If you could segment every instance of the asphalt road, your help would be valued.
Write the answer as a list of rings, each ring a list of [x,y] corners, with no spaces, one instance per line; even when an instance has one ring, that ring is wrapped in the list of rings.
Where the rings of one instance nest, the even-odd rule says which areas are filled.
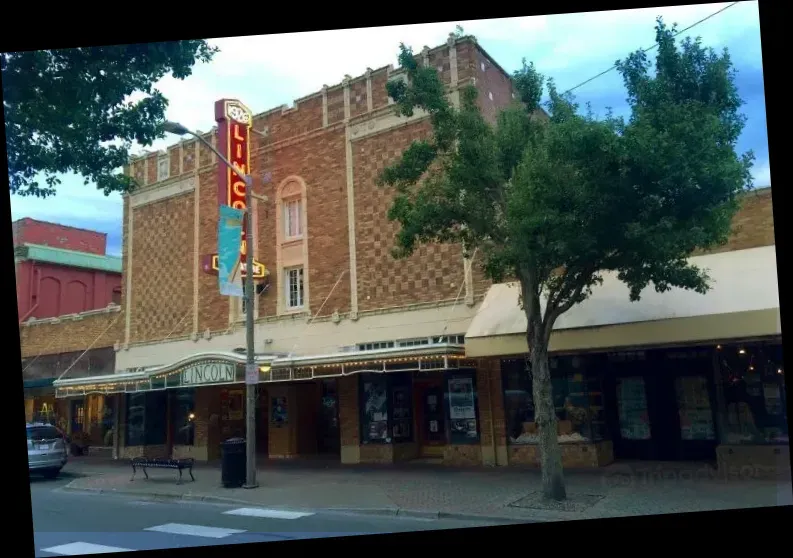
[[[127,496],[63,491],[62,487],[74,478],[65,474],[58,480],[31,479],[30,483],[36,556],[56,556],[200,546],[354,535],[485,526],[485,523],[452,520],[403,518],[391,516],[373,516],[320,512],[305,515],[245,506],[212,504],[189,501],[157,502],[137,499]]]

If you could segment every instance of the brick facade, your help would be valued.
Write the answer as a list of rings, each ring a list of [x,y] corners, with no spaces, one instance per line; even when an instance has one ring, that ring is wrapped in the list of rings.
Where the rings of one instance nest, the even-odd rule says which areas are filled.
[[[455,300],[466,292],[462,253],[458,246],[424,246],[409,260],[395,262],[390,253],[396,228],[386,217],[392,194],[374,185],[378,173],[397,158],[412,140],[424,137],[429,130],[428,121],[403,119],[369,133],[391,114],[385,84],[394,71],[391,67],[373,70],[298,100],[290,107],[282,107],[254,116],[254,128],[266,135],[252,134],[252,168],[255,175],[271,172],[272,181],[259,189],[269,200],[256,203],[257,244],[254,255],[273,272],[277,270],[275,215],[278,186],[293,176],[306,183],[307,287],[309,305],[306,310],[318,318],[361,313]],[[196,258],[216,252],[217,210],[216,161],[207,148],[186,140],[168,149],[169,177],[157,183],[157,165],[162,153],[151,153],[130,162],[128,172],[140,183],[136,192],[125,200],[124,260],[132,250],[128,277],[131,284],[128,342],[134,345],[170,338],[179,338],[228,331],[237,317],[232,304],[218,293],[216,276],[191,273]],[[469,38],[428,51],[427,63],[438,69],[444,82],[453,90],[470,82],[497,92],[496,106],[511,100],[508,77],[492,63],[483,77],[474,70],[483,58],[489,60]],[[270,291],[258,301],[258,320],[294,320],[295,316],[278,316],[278,281],[271,277]],[[487,287],[476,268],[474,296],[481,299]],[[365,131],[358,137],[349,138],[353,126],[361,126]],[[178,190],[178,184],[192,179],[196,186]],[[354,222],[349,222],[350,204],[354,204]],[[355,251],[355,264],[352,270],[351,245]],[[197,298],[193,288],[197,279]]]
[[[87,312],[70,317],[52,319],[30,322],[20,325],[20,345],[23,359],[40,355],[49,355],[65,353],[82,352],[88,349],[96,349],[113,346],[120,339],[123,332],[123,316],[119,309]]]

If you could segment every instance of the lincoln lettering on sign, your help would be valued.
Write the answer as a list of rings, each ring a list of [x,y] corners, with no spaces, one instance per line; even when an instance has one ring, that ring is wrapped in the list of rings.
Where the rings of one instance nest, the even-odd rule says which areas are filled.
[[[188,367],[182,371],[182,385],[210,384],[215,383],[231,383],[235,381],[235,365],[228,363],[203,363]]]

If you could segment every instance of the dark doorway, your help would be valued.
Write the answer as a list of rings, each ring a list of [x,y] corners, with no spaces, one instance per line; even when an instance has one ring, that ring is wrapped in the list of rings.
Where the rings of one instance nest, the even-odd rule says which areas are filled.
[[[326,379],[321,382],[320,406],[317,424],[317,435],[318,433],[317,445],[318,453],[329,455],[340,455],[340,435],[338,411],[338,398],[337,381],[334,379]]]
[[[616,459],[656,460],[661,461],[715,461],[715,450],[717,443],[713,405],[714,397],[712,356],[709,349],[686,349],[610,354],[605,383],[606,393],[610,395],[607,411]]]
[[[422,457],[441,457],[443,453],[443,448],[446,444],[446,434],[444,398],[442,379],[414,380],[414,399],[416,403],[416,418],[419,450]]]
[[[259,384],[257,391],[256,406],[256,454],[260,456],[267,456],[269,452],[269,424],[268,403],[269,399],[268,394],[268,390]]]
[[[71,401],[71,433],[74,434],[82,432],[85,419],[85,405],[83,400]]]

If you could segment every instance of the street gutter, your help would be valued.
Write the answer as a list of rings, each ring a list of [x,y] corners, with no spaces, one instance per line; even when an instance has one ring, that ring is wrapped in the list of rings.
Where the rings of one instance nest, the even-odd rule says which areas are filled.
[[[320,510],[297,510],[291,507],[288,511],[299,511],[346,514],[353,515],[386,516],[433,520],[444,519],[466,521],[475,521],[501,523],[536,523],[550,521],[543,519],[532,519],[480,514],[469,514],[436,510],[415,510],[396,507],[390,508],[365,508],[346,507],[342,508],[324,508]],[[142,499],[156,501],[189,501],[220,504],[257,506],[262,504],[246,500],[198,494],[176,494],[152,492],[143,492],[138,490],[108,489],[81,487],[72,486],[76,479],[60,489],[64,491],[131,496],[136,496]],[[272,509],[278,509],[277,505]]]

